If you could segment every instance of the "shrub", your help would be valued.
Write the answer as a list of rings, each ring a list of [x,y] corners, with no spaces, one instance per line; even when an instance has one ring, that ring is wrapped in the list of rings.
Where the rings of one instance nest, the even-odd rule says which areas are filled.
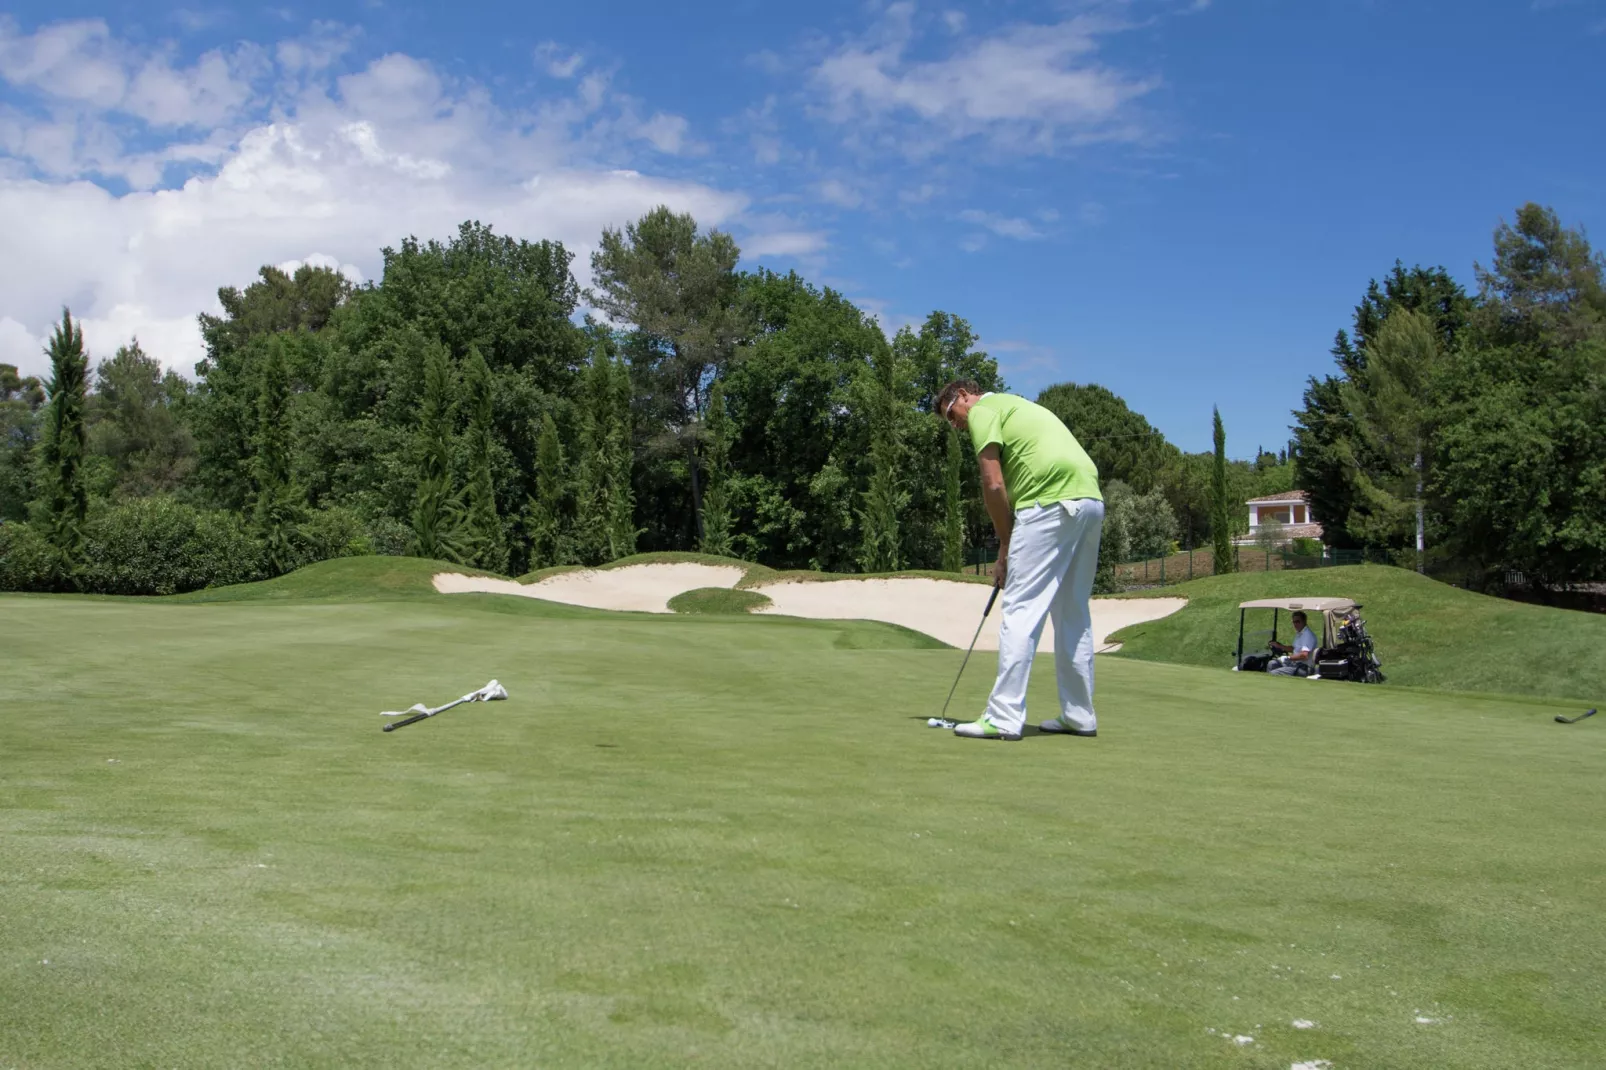
[[[46,591],[56,589],[59,570],[59,554],[42,533],[29,524],[18,522],[0,522],[0,591]]]
[[[1292,539],[1291,551],[1295,555],[1305,557],[1321,557],[1323,553],[1323,545],[1318,539],[1306,537]]]
[[[301,565],[342,557],[371,555],[374,550],[368,534],[368,527],[356,512],[343,506],[329,506],[313,512],[299,528],[300,553]]]
[[[92,592],[128,595],[161,595],[252,581],[264,576],[263,549],[236,514],[201,510],[164,496],[133,500],[108,510],[91,527],[85,550],[84,589]]]
[[[411,526],[391,516],[381,516],[369,521],[367,528],[367,535],[372,552],[376,554],[388,556],[407,556],[411,554],[414,541],[414,534]]]

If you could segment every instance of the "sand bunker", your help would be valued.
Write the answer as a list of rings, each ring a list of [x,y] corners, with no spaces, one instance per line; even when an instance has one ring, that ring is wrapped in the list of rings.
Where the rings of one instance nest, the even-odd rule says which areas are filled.
[[[510,594],[599,609],[661,613],[669,613],[668,600],[684,592],[701,587],[733,587],[745,575],[741,568],[690,563],[636,565],[612,569],[567,572],[529,584],[456,574],[439,574],[434,577],[434,588],[443,593],[480,592]]]
[[[980,584],[917,578],[779,582],[754,588],[773,601],[761,612],[815,619],[866,619],[895,624],[930,635],[952,646],[964,648],[970,641],[990,591]],[[679,563],[634,565],[620,568],[569,572],[531,584],[445,573],[434,576],[435,589],[443,593],[477,592],[509,594],[601,609],[667,613],[669,600],[685,591],[705,587],[733,587],[744,575],[738,567]],[[1142,599],[1094,599],[1091,606],[1096,647],[1103,652],[1119,648],[1108,643],[1108,635],[1130,625],[1169,616],[1187,604],[1183,598],[1150,598]],[[995,607],[977,641],[977,649],[997,650],[1000,613]],[[1053,650],[1052,625],[1047,625],[1039,650]]]
[[[990,591],[984,585],[920,578],[779,582],[759,588],[774,604],[761,612],[819,619],[870,619],[900,625],[932,636],[949,645],[964,648],[970,643]],[[1110,649],[1107,636],[1129,625],[1168,616],[1186,605],[1186,598],[1157,598],[1136,600],[1094,599],[1091,603],[1095,644],[1101,650]],[[995,606],[977,640],[977,649],[997,650],[1001,612]],[[1046,625],[1039,651],[1054,650],[1052,625]]]

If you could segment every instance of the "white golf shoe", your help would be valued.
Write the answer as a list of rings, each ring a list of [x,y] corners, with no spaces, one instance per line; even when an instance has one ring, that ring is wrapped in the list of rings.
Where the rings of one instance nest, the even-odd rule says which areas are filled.
[[[1020,732],[1005,733],[985,714],[976,721],[957,725],[953,730],[955,735],[965,738],[1017,741],[1022,738]]]
[[[1039,724],[1039,731],[1044,734],[1060,734],[1091,738],[1097,736],[1097,728],[1086,730],[1075,728],[1058,716]]]

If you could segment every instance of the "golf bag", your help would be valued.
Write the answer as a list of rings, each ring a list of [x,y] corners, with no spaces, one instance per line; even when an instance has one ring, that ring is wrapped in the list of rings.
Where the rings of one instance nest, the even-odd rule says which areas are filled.
[[[1240,667],[1240,671],[1247,672],[1266,672],[1275,659],[1275,655],[1249,655],[1245,656]]]
[[[1386,679],[1380,668],[1380,662],[1375,654],[1373,642],[1358,611],[1362,607],[1358,606],[1348,612],[1338,625],[1335,646],[1317,651],[1316,672],[1321,678],[1366,683],[1382,683]]]

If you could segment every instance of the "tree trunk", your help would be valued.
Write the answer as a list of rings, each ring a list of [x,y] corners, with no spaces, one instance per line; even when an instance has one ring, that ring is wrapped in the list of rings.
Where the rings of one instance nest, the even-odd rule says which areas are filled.
[[[1415,458],[1415,466],[1417,475],[1416,486],[1416,534],[1417,572],[1425,574],[1425,515],[1423,495],[1424,486],[1422,453],[1419,446]]]

